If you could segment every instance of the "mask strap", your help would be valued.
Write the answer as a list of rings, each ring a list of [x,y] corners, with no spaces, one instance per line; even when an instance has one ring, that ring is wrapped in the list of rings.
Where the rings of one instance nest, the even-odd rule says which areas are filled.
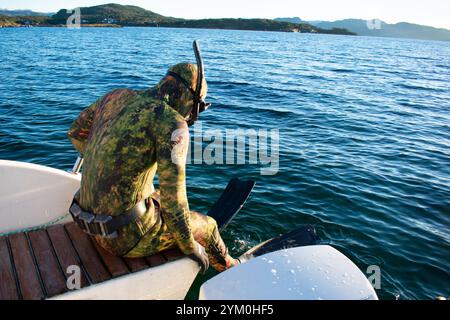
[[[192,110],[195,108],[199,105],[197,102],[198,101],[198,97],[196,96],[196,92],[191,88],[189,84],[186,80],[176,73],[171,71],[168,71],[166,75],[167,76],[171,76],[184,85],[191,93],[193,97],[193,108],[190,112],[190,115],[188,120],[187,120],[189,125],[194,123],[197,119],[195,119],[195,115],[193,118],[193,113],[195,113],[195,110]]]
[[[166,75],[167,76],[171,76],[176,79],[176,80],[180,82],[191,92],[195,99],[196,93],[193,89],[192,89],[190,85],[186,80],[176,73],[171,71],[168,71]]]

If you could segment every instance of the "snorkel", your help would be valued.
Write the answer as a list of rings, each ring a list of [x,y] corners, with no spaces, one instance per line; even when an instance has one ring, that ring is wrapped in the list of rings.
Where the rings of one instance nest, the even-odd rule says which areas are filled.
[[[169,71],[166,75],[171,76],[181,83],[190,91],[193,96],[193,105],[189,115],[186,120],[188,125],[192,125],[196,121],[198,120],[198,114],[208,109],[211,105],[210,103],[206,103],[201,96],[202,91],[203,87],[204,75],[204,68],[203,61],[201,55],[199,44],[196,39],[193,43],[193,49],[195,54],[197,67],[197,78],[195,92],[188,81],[175,72]]]
[[[198,114],[208,109],[211,105],[210,103],[206,103],[201,97],[202,88],[204,76],[204,70],[203,61],[201,55],[199,44],[196,39],[193,43],[193,47],[196,59],[197,67],[197,74],[198,72],[197,79],[196,88],[194,96],[194,103],[190,118],[189,117],[188,124],[192,124],[198,120]]]

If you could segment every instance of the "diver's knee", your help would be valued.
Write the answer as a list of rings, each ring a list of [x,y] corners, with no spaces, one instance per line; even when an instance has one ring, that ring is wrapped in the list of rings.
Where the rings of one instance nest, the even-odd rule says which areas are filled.
[[[215,219],[209,216],[205,216],[207,217],[207,224],[208,222],[209,229],[214,230],[214,229],[218,229],[218,227],[217,223]]]

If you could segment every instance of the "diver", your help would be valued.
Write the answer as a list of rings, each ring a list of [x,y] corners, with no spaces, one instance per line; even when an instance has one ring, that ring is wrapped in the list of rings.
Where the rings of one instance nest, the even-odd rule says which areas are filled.
[[[75,196],[70,209],[73,218],[84,231],[93,236],[97,243],[111,253],[120,256],[134,258],[147,256],[177,246],[184,253],[199,263],[203,272],[210,266],[220,272],[238,264],[239,260],[231,257],[219,233],[216,221],[210,217],[190,210],[186,193],[185,168],[189,142],[188,126],[193,124],[198,118],[199,113],[207,109],[210,104],[205,103],[207,88],[202,61],[196,40],[194,46],[197,64],[181,63],[171,67],[164,78],[155,86],[146,90],[117,89],[105,95],[81,112],[68,131],[68,136],[76,149],[84,159],[83,173],[80,190]],[[159,180],[159,191],[155,190],[153,183],[156,172]]]

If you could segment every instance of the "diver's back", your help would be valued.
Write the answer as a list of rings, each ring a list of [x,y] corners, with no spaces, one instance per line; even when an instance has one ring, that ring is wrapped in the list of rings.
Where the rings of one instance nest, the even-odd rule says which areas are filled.
[[[151,193],[153,179],[156,169],[155,143],[150,129],[154,120],[152,102],[156,102],[140,95],[133,90],[119,89],[107,94],[96,111],[88,141],[85,150],[80,202],[85,209],[97,213],[116,215],[128,209],[142,199],[148,197]]]

